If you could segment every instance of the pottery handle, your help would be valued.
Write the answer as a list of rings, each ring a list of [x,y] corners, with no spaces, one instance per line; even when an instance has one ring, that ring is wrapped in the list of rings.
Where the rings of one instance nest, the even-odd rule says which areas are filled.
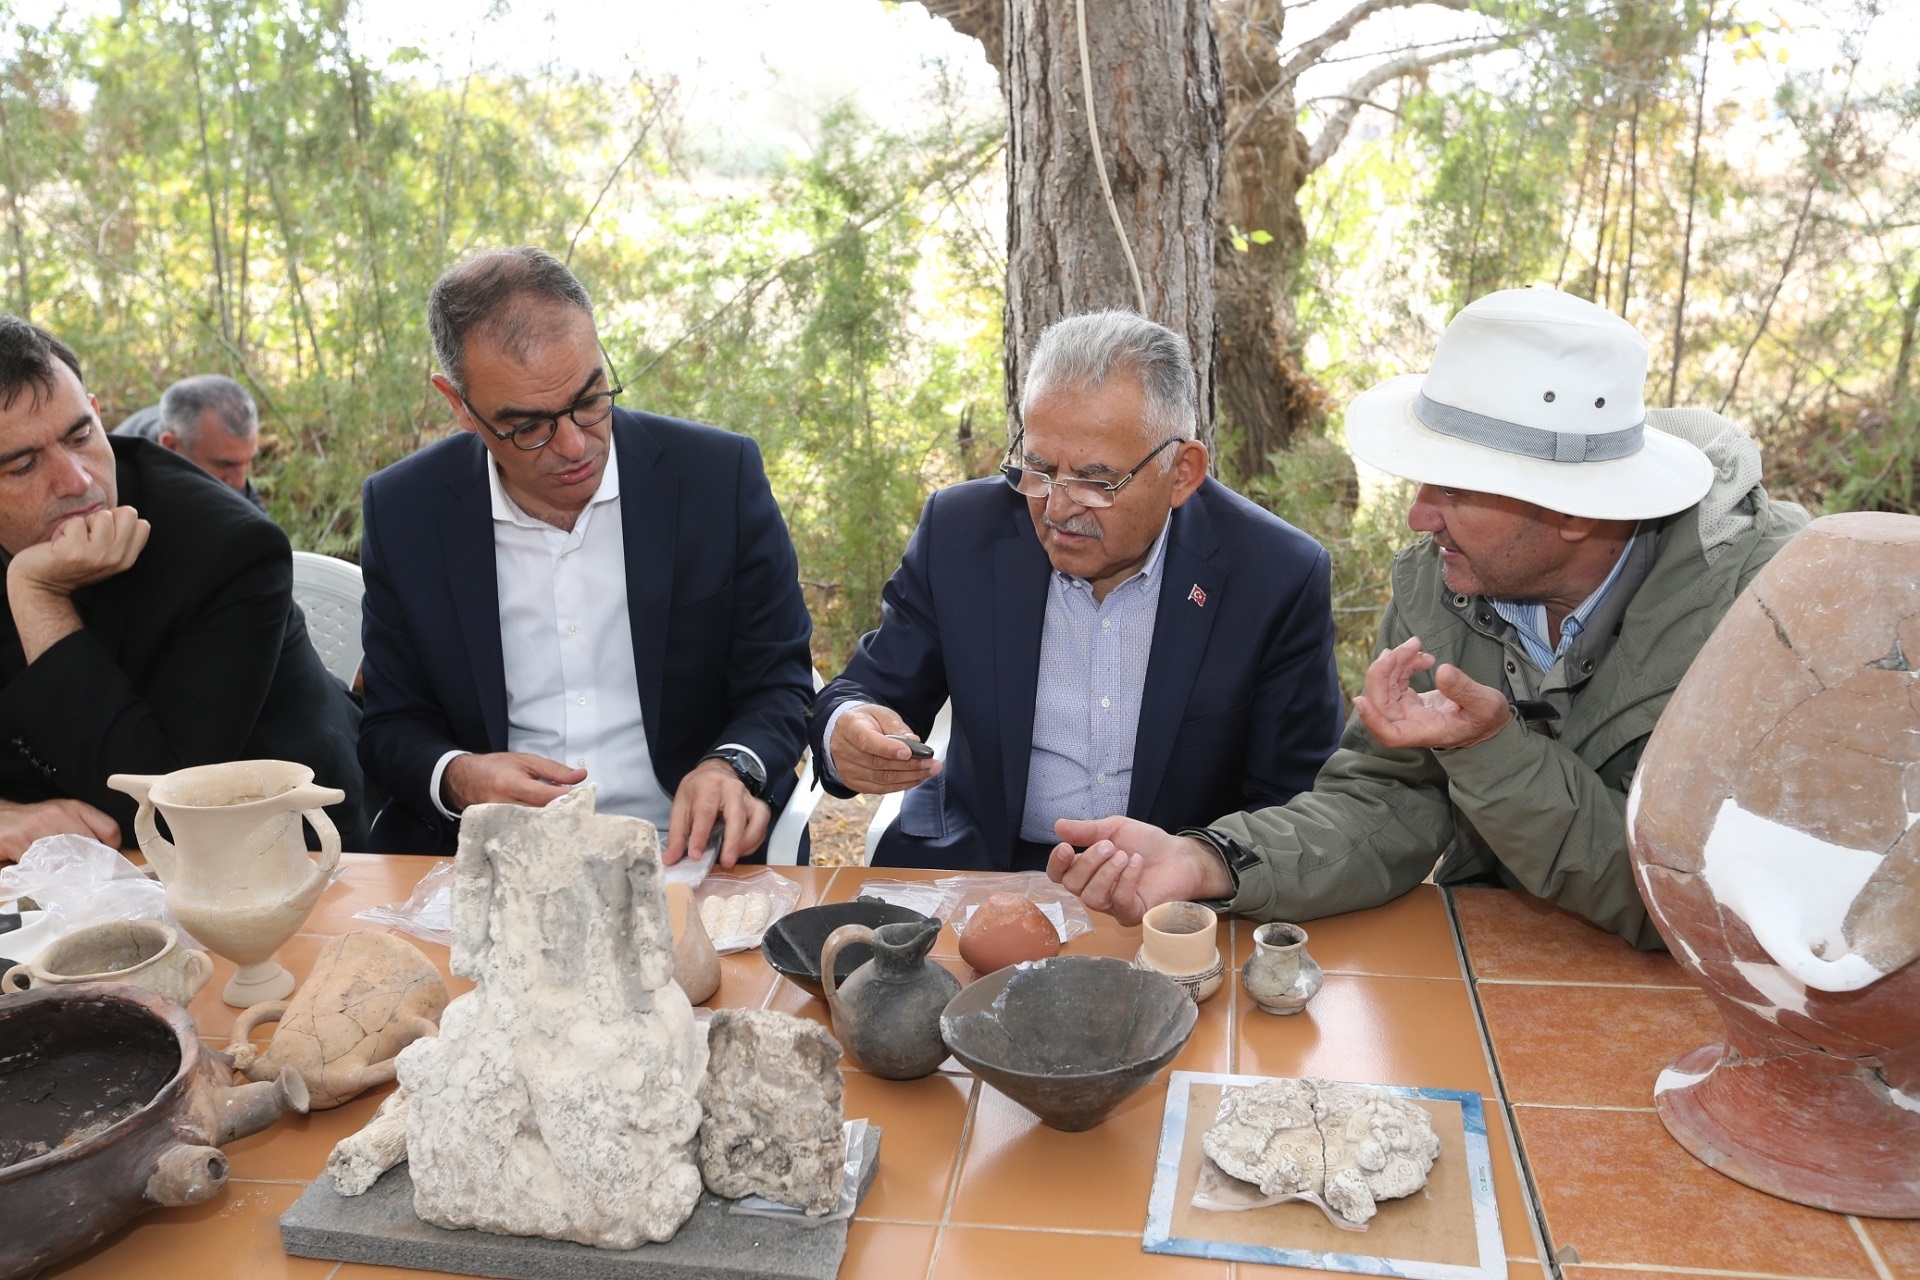
[[[206,951],[190,949],[183,953],[190,959],[194,973],[189,990],[189,1002],[205,985],[213,975],[214,964]]]
[[[22,992],[29,988],[29,968],[26,963],[13,965],[0,979],[0,991],[10,995]]]
[[[155,816],[155,808],[150,798],[151,788],[165,775],[142,775],[114,774],[109,777],[107,785],[136,799],[138,806],[135,821],[136,843],[163,883],[172,881],[175,866],[175,847],[159,834]]]
[[[848,924],[839,927],[828,937],[822,950],[820,960],[821,985],[826,998],[831,1003],[836,992],[835,965],[840,952],[847,946],[862,942],[870,944],[875,940],[873,930],[866,925]]]
[[[316,806],[303,811],[301,815],[313,828],[320,838],[321,846],[317,872],[318,877],[326,877],[332,873],[338,862],[341,852],[341,841],[336,827],[323,808]],[[321,803],[337,803],[344,799],[344,793],[337,790],[315,787],[310,790],[323,793],[332,798],[324,799]]]

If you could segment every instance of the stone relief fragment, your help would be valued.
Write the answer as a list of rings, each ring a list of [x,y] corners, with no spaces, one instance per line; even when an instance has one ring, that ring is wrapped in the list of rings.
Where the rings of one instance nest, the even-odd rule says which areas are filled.
[[[710,1064],[705,1096],[707,1117],[700,1130],[699,1163],[706,1187],[716,1195],[735,1199],[754,1193],[819,1217],[839,1204],[844,1176],[843,1085],[838,1066],[843,1048],[825,1028],[810,1020],[775,1011],[717,1010],[709,1027]]]
[[[1349,1223],[1364,1224],[1376,1214],[1378,1202],[1408,1196],[1422,1189],[1441,1147],[1428,1113],[1415,1102],[1363,1086],[1313,1079],[1275,1079],[1256,1086],[1223,1091],[1214,1126],[1202,1136],[1203,1151],[1225,1174],[1258,1185],[1263,1195],[1313,1197]]]

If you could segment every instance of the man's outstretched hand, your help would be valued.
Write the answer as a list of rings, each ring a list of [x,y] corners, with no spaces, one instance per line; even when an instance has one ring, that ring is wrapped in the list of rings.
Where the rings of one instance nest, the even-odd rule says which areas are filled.
[[[1052,850],[1046,870],[1050,879],[1077,895],[1088,908],[1109,913],[1122,925],[1135,925],[1149,908],[1164,902],[1225,898],[1233,892],[1232,879],[1219,857],[1202,841],[1173,835],[1139,820],[1117,816],[1094,820],[1059,819],[1054,826],[1062,842]]]
[[[1505,694],[1474,681],[1453,664],[1440,664],[1434,674],[1435,690],[1416,693],[1410,683],[1413,674],[1435,668],[1436,658],[1423,651],[1417,636],[1379,655],[1366,672],[1362,694],[1354,698],[1354,707],[1364,727],[1385,748],[1459,749],[1486,741],[1500,732],[1514,718]]]

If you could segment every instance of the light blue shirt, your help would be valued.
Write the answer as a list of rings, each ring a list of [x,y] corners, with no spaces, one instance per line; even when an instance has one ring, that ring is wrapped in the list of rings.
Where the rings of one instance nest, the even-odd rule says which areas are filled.
[[[1153,639],[1169,519],[1140,570],[1096,602],[1089,581],[1056,570],[1050,573],[1038,672],[1026,802],[1021,827],[1021,838],[1052,845],[1057,839],[1053,825],[1059,817],[1090,819],[1125,812],[1129,795],[1138,722]]]
[[[1527,657],[1541,672],[1550,672],[1558,659],[1586,628],[1588,621],[1602,605],[1620,578],[1642,535],[1637,530],[1624,549],[1606,580],[1562,622],[1559,645],[1555,646],[1549,643],[1550,630],[1545,605],[1538,600],[1509,600],[1487,597],[1487,601],[1498,614],[1515,628]]]

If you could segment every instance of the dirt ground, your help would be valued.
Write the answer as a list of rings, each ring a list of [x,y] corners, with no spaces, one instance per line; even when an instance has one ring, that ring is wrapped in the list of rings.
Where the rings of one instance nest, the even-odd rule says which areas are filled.
[[[857,866],[863,863],[866,832],[878,803],[878,797],[858,795],[844,801],[824,794],[810,819],[811,861],[816,866]]]

